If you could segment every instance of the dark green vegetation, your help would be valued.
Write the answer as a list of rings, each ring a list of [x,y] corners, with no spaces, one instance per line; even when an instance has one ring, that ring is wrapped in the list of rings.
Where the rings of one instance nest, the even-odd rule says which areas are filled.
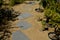
[[[13,6],[17,4],[20,4],[23,3],[25,0],[9,0],[9,1],[6,1],[6,0],[3,2],[3,0],[0,0],[0,7],[2,4],[6,4],[6,2],[9,2],[7,4],[9,4],[10,6]],[[5,3],[4,3],[5,2]]]
[[[12,32],[10,31],[13,28],[15,28],[12,24],[14,21],[16,21],[16,18],[19,15],[17,12],[15,12],[13,8],[9,8],[9,7],[7,7],[8,5],[5,6],[3,3],[3,0],[0,0],[0,40],[6,40],[11,37],[12,34]],[[3,5],[3,6],[2,5]],[[3,6],[4,6],[4,7]],[[13,27],[12,26],[13,26]]]
[[[43,6],[44,9],[45,18],[47,19],[42,21],[43,27],[45,27],[43,30],[44,32],[46,28],[51,27],[52,28],[53,27],[54,28],[54,32],[50,32],[48,33],[48,36],[51,40],[60,40],[60,37],[59,36],[60,36],[60,1],[59,0],[42,0],[40,4]],[[53,37],[51,35],[53,35]],[[45,26],[46,26],[46,27]]]
[[[10,0],[10,3],[8,3],[12,6],[16,4],[20,4],[24,2],[26,0]]]
[[[19,15],[16,15],[12,9],[6,8],[5,9],[3,8],[1,9],[0,10],[0,32],[4,32],[2,34],[4,35],[1,35],[0,40],[4,39],[2,40],[4,40],[10,37],[12,33],[11,32],[9,29],[13,28],[11,27],[12,25],[10,21],[12,21],[12,22],[16,20],[15,18]],[[5,37],[6,37],[6,38],[5,39]]]
[[[13,10],[13,9],[6,8],[2,8],[1,10],[0,8],[0,32],[4,32],[2,33],[3,35],[0,35],[1,36],[0,39],[1,40],[5,40],[10,37],[12,33],[9,29],[13,28],[11,27],[12,25],[10,21],[12,21],[12,22],[16,20],[15,18],[19,15],[16,15],[14,11]],[[6,38],[5,39],[5,37],[6,37]]]
[[[4,3],[2,2],[4,1],[0,0],[0,6]]]
[[[44,12],[46,19],[45,23],[48,23],[50,26],[55,27],[54,25],[56,25],[54,24],[60,25],[60,2],[57,1],[59,0],[42,0],[40,4],[43,6],[45,11]]]
[[[4,8],[6,9],[2,8],[4,9],[0,9],[0,25],[6,25],[7,24],[6,21],[11,21],[15,18],[18,16],[14,13],[12,12],[14,12],[13,9]]]
[[[9,0],[7,1],[8,3],[7,4],[11,5],[9,6],[14,6],[14,5],[23,3],[25,1],[33,1],[35,0]],[[2,4],[3,0],[0,0],[0,4]],[[36,1],[40,1],[38,0],[37,0]],[[6,3],[6,0],[5,1]]]

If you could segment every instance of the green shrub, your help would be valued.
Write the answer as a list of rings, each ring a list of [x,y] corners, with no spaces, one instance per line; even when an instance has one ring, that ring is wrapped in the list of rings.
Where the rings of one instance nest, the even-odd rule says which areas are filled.
[[[56,24],[60,24],[60,3],[57,2],[57,0],[42,0],[41,3],[41,4],[44,8],[45,9],[44,13],[46,17],[47,18],[45,19],[49,18],[48,22],[49,20],[48,24],[50,24],[54,25],[56,22]],[[47,21],[48,20],[46,20],[46,21]]]
[[[10,0],[10,3],[8,3],[12,6],[15,5],[15,0]]]
[[[46,25],[46,21],[42,20],[41,22],[43,23],[41,24],[45,26]]]

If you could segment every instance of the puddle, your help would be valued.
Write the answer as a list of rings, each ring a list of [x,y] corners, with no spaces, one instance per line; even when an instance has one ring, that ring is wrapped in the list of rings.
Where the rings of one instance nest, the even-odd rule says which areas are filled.
[[[32,24],[29,23],[25,21],[19,21],[21,22],[17,23],[17,26],[24,30],[28,29],[28,28],[32,27]]]
[[[29,40],[29,38],[24,34],[20,31],[17,31],[13,33],[12,36],[12,40]]]
[[[18,18],[20,19],[24,19],[32,16],[32,14],[28,13],[23,13],[19,15]]]

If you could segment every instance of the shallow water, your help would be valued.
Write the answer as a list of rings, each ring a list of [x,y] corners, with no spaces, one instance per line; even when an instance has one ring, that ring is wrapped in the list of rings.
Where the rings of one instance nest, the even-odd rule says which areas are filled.
[[[19,27],[24,30],[29,28],[32,27],[32,24],[27,22],[28,21],[21,21],[16,25]]]
[[[13,33],[12,36],[12,40],[29,40],[29,38],[24,34],[20,31],[17,31]]]
[[[28,13],[23,13],[19,15],[18,18],[20,19],[24,19],[32,16],[32,14]]]

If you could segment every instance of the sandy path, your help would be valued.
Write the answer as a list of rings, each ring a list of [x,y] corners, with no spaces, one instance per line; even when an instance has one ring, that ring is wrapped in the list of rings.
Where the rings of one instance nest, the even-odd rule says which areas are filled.
[[[34,9],[39,7],[39,5],[37,4],[31,6],[27,4],[21,4],[13,7],[15,10],[16,11],[18,11],[22,13],[27,12],[31,13],[31,14],[34,16],[26,19],[22,19],[32,24],[32,27],[28,28],[30,29],[22,30],[20,27],[20,31],[21,31],[25,34],[31,39],[29,40],[51,40],[49,39],[47,33],[48,35],[48,31],[43,32],[39,30],[42,28],[41,22],[38,22],[37,19],[40,15],[43,19],[43,12],[42,14],[37,12],[36,13]],[[28,10],[25,9],[27,8]],[[28,8],[26,7],[28,6]],[[19,19],[19,21],[20,21],[20,20]]]

